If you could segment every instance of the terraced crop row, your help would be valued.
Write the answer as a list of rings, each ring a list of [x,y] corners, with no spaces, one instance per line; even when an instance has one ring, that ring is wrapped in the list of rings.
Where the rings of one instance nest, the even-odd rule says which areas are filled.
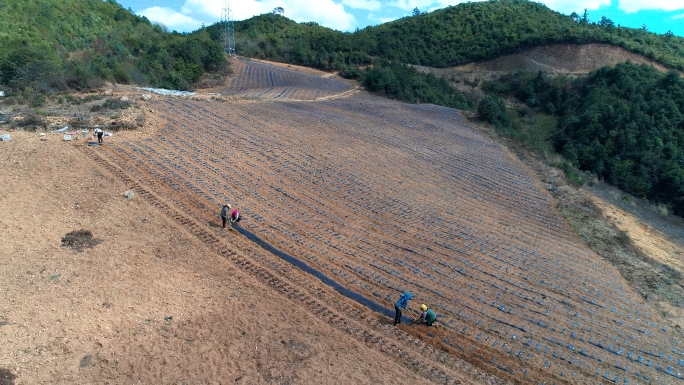
[[[309,100],[334,95],[352,89],[349,84],[342,81],[284,69],[269,64],[256,61],[234,61],[235,76],[231,78],[227,84],[218,91],[223,95],[244,98],[277,99],[286,100]]]
[[[391,308],[401,290],[411,290],[416,298],[411,304],[414,309],[423,301],[437,311],[444,334],[437,343],[509,379],[524,383],[643,383],[675,383],[681,376],[684,360],[680,341],[627,285],[614,268],[589,251],[554,209],[549,196],[510,153],[465,125],[458,111],[429,105],[408,105],[368,96],[313,103],[277,102],[268,103],[210,104],[180,100],[160,101],[154,106],[168,123],[158,137],[115,146],[121,167],[140,177],[139,184],[160,195],[168,195],[177,208],[202,224],[217,213],[220,203],[229,202],[239,207],[247,218],[243,225],[278,248],[306,262],[348,288]]]

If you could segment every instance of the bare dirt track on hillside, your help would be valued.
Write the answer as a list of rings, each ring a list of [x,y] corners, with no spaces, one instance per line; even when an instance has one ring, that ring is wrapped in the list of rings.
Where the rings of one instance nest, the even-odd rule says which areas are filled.
[[[474,69],[490,71],[514,71],[518,70],[535,71],[542,71],[552,73],[577,74],[585,74],[605,66],[612,66],[629,61],[639,64],[650,64],[661,70],[667,70],[664,66],[643,56],[613,45],[603,44],[553,44],[544,46],[535,47],[517,54],[507,55],[497,59],[460,66],[452,68],[458,70],[469,70]]]
[[[683,364],[680,332],[665,328],[660,316],[641,300],[614,268],[589,250],[556,210],[550,195],[515,156],[468,125],[458,111],[429,105],[406,105],[360,93],[348,98],[313,102],[155,98],[144,107],[156,113],[143,131],[117,134],[102,147],[54,141],[41,142],[29,134],[18,134],[0,159],[11,171],[2,175],[0,210],[10,214],[0,219],[10,245],[0,256],[7,263],[0,270],[6,300],[0,314],[5,367],[18,376],[17,383],[159,382],[328,383],[393,383],[398,378],[410,383],[501,383],[498,377],[518,383],[674,382]],[[230,201],[245,214],[244,227],[350,289],[389,308],[401,290],[413,290],[412,309],[425,301],[439,314],[439,327],[409,326],[392,327],[390,320],[346,299],[316,279],[257,247],[239,234],[218,228],[218,206]],[[103,243],[81,253],[59,247],[61,236],[80,228],[90,229]],[[133,200],[123,198],[125,189],[136,192]]]
[[[572,76],[581,76],[605,66],[612,66],[629,61],[639,64],[649,64],[663,71],[667,71],[666,67],[641,55],[629,51],[620,47],[604,44],[553,44],[531,48],[519,53],[504,56],[491,60],[470,63],[465,65],[446,68],[439,68],[416,66],[419,71],[432,73],[436,76],[445,78],[453,82],[465,79],[469,82],[476,82],[483,79],[493,79],[505,73],[520,71],[540,71],[551,74],[560,74]],[[464,89],[456,84],[457,88]]]

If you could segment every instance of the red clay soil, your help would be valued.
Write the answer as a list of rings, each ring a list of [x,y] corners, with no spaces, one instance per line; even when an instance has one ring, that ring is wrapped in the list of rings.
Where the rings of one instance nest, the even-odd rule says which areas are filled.
[[[500,382],[497,377],[517,383],[674,383],[682,370],[681,333],[663,328],[660,316],[641,300],[614,268],[592,252],[558,213],[550,196],[517,157],[471,128],[456,110],[429,105],[408,105],[361,93],[346,98],[312,102],[291,101],[213,102],[165,97],[145,104],[155,111],[156,126],[139,139],[116,136],[102,147],[64,144],[71,158],[58,157],[51,168],[80,157],[74,166],[92,170],[89,178],[55,182],[59,186],[111,186],[105,202],[118,202],[117,206],[135,205],[133,218],[122,217],[82,196],[66,207],[88,206],[92,223],[81,220],[58,236],[79,228],[120,237],[91,249],[103,253],[95,258],[87,252],[67,254],[83,264],[107,261],[98,273],[138,283],[149,273],[153,292],[143,285],[83,298],[105,315],[117,309],[125,310],[105,322],[112,341],[77,351],[94,378],[135,379],[141,368],[147,378],[176,383],[191,372],[196,380],[213,380],[242,372],[234,367],[238,361],[252,377],[245,382],[278,380],[277,374],[291,382],[393,382],[404,371],[437,383],[468,381]],[[230,203],[244,214],[243,226],[279,249],[309,264],[341,285],[390,309],[402,289],[415,294],[409,306],[415,314],[420,303],[427,303],[438,315],[438,326],[392,326],[389,318],[370,312],[231,231],[220,229],[217,214],[223,203]],[[276,347],[288,346],[278,333],[288,326],[296,347],[305,344],[324,357],[331,357],[331,347],[356,346],[343,360],[346,370],[371,361],[386,371],[374,379],[358,369],[336,379],[336,369],[316,377],[317,363],[302,359],[310,372],[291,369],[297,359],[280,364]],[[249,283],[252,296],[241,301],[234,275]],[[5,275],[13,279],[37,268],[15,262],[18,266]],[[156,241],[135,246],[135,236],[159,233]],[[51,265],[41,273],[48,286],[54,281],[57,269]],[[240,340],[247,350],[218,349]],[[188,307],[170,307],[166,292]],[[20,367],[20,351],[14,346],[12,365]],[[148,309],[147,302],[157,303],[152,313],[124,309]],[[59,248],[54,245],[42,260],[50,261]],[[14,250],[2,258],[25,261]],[[127,189],[137,196],[129,201],[119,195]],[[285,326],[274,324],[275,315],[284,314]],[[78,264],[78,276],[95,273]],[[270,344],[267,353],[256,353],[261,343]],[[183,360],[192,361],[177,371],[170,369]],[[309,334],[322,337],[315,344],[308,341]],[[198,300],[209,308],[196,309]],[[369,359],[371,351],[381,359]]]
[[[522,383],[645,380],[677,377],[678,357],[671,352],[680,346],[676,335],[660,326],[661,320],[630,288],[615,269],[590,251],[556,211],[550,197],[515,156],[465,125],[458,111],[429,105],[407,105],[363,94],[344,99],[311,103],[292,102],[210,103],[171,99],[150,104],[164,122],[154,137],[95,150],[86,148],[84,152],[100,162],[111,162],[111,169],[154,196],[165,196],[183,215],[204,226],[213,220],[221,203],[228,202],[241,209],[247,220],[242,224],[272,245],[308,263],[342,285],[390,308],[401,290],[411,290],[416,298],[412,304],[414,311],[421,302],[429,304],[439,315],[440,333],[413,327],[413,334],[503,378]]]
[[[337,295],[288,266],[280,266],[250,242],[218,227],[216,218],[189,226],[185,214],[166,198],[146,196],[141,187],[109,170],[109,161],[93,162],[94,157],[107,154],[113,149],[87,147],[85,142],[62,142],[56,134],[43,143],[35,133],[11,131],[11,142],[0,142],[0,227],[3,235],[0,250],[0,376],[1,384],[118,384],[123,383],[174,384],[235,383],[240,384],[359,383],[364,384],[393,383],[398,377],[408,383],[422,382],[426,378],[445,383],[504,383],[494,377],[391,327],[385,319]],[[90,243],[80,253],[62,242],[67,234],[82,233],[85,228],[99,244]],[[106,146],[140,134],[123,132],[106,139]],[[136,192],[131,200],[122,195],[129,188]]]
[[[486,139],[466,125],[457,111],[429,105],[408,105],[366,95],[314,103],[285,102],[228,104],[200,103],[176,99],[151,104],[167,122],[160,127],[159,136],[105,149],[119,171],[157,196],[166,196],[186,215],[201,223],[211,221],[221,203],[229,202],[241,208],[247,219],[244,226],[280,249],[303,260],[346,287],[390,308],[401,290],[411,290],[415,296],[414,310],[420,302],[428,303],[440,316],[441,331],[425,339],[451,348],[453,354],[514,382],[617,381],[677,377],[678,358],[665,353],[678,348],[678,338],[659,325],[661,320],[640,299],[614,269],[591,252],[557,213],[550,199],[524,166],[502,147]]]

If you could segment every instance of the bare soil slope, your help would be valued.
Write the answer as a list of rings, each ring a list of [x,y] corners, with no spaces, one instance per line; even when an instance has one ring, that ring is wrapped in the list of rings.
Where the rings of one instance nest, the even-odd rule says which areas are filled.
[[[103,155],[104,148],[88,148],[85,142],[61,142],[56,134],[46,142],[39,141],[36,134],[11,131],[12,141],[1,143],[0,224],[3,234],[0,250],[0,329],[2,368],[15,377],[14,384],[171,383],[392,383],[396,377],[417,384],[438,359],[426,360],[416,354],[397,353],[403,346],[421,343],[397,334],[373,314],[336,298],[348,312],[336,315],[327,312],[314,297],[337,297],[313,283],[282,292],[286,285],[249,261],[265,259],[260,249],[228,230],[223,230],[214,223],[201,223],[221,244],[204,241],[161,207],[150,204],[132,182],[123,180],[84,153],[89,150]],[[462,368],[447,357],[450,367],[442,372],[444,382],[489,383],[494,379],[465,364]],[[102,243],[79,253],[60,244],[64,234],[86,228]],[[122,193],[130,188],[137,193],[133,199],[125,199]],[[124,132],[107,144],[127,140]],[[296,278],[298,273],[289,268],[288,275]],[[395,348],[395,354],[382,353]]]
[[[426,378],[443,383],[500,383],[501,381],[388,325],[387,320],[347,301],[289,266],[282,265],[236,234],[219,228],[216,218],[196,223],[166,197],[147,190],[135,174],[133,180],[110,163],[107,147],[89,147],[86,140],[63,142],[60,135],[48,135],[49,141],[40,141],[37,134],[11,132],[13,141],[2,143],[2,227],[6,232],[1,250],[3,299],[0,327],[4,342],[0,354],[7,359],[2,379],[16,378],[16,383],[114,383],[137,381],[148,383],[337,383],[342,382],[389,383],[398,378],[414,383]],[[79,252],[59,246],[64,235],[85,227],[101,242],[93,248]],[[132,132],[117,132],[105,145],[148,138],[160,132],[153,109],[145,108],[149,113],[144,129]],[[134,190],[136,198],[124,199],[123,190]],[[123,89],[129,96],[140,96],[135,90]]]
[[[620,47],[606,44],[584,44],[580,45],[568,44],[555,44],[533,48],[517,54],[507,55],[497,59],[451,68],[457,70],[470,70],[477,69],[489,71],[511,71],[520,70],[570,74],[585,74],[605,66],[610,66],[629,61],[640,64],[650,64],[662,70],[667,70],[664,66],[654,61]]]
[[[432,73],[436,76],[443,77],[453,82],[465,80],[469,82],[475,82],[481,79],[493,79],[504,73],[521,70],[526,71],[541,71],[553,74],[562,74],[574,76],[585,75],[599,68],[629,61],[635,63],[652,65],[662,71],[667,71],[666,67],[641,55],[633,53],[620,47],[604,44],[555,44],[537,47],[515,54],[506,55],[496,59],[447,68],[439,68],[416,66],[418,70]],[[463,91],[469,91],[468,87],[456,84],[455,86]]]
[[[467,123],[458,111],[429,105],[406,105],[360,93],[349,98],[312,102],[271,102],[202,98],[155,98],[143,106],[149,113],[143,130],[115,135],[101,147],[79,142],[39,141],[36,135],[18,133],[4,148],[0,209],[10,214],[0,219],[10,247],[0,251],[4,304],[0,314],[0,334],[9,344],[0,346],[0,353],[19,383],[179,382],[310,383],[424,381],[440,383],[502,383],[498,377],[518,383],[672,382],[681,376],[681,332],[671,328],[610,264],[594,253],[561,215],[550,192],[517,157]],[[391,326],[391,320],[350,301],[298,269],[265,252],[235,232],[219,228],[216,216],[220,204],[231,202],[245,214],[244,227],[350,289],[389,308],[401,290],[413,290],[412,310],[426,302],[439,314],[438,327]],[[80,253],[60,246],[61,236],[85,227],[103,242]],[[124,190],[134,191],[135,199],[124,199]]]

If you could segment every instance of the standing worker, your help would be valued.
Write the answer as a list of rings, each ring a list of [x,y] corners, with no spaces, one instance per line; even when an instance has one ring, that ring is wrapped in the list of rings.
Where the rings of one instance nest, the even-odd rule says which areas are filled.
[[[403,291],[399,299],[395,304],[395,311],[394,326],[401,323],[402,309],[407,310],[408,301],[412,298],[412,294],[409,292],[403,293]]]
[[[220,214],[220,216],[222,220],[222,225],[224,229],[226,226],[226,222],[229,215],[229,210],[231,207],[231,205],[229,204],[225,204],[222,208]]]
[[[98,144],[102,144],[103,142],[103,132],[100,128],[96,128],[95,131],[95,132],[97,135]]]
[[[426,326],[432,326],[435,320],[436,320],[436,316],[435,312],[431,309],[430,310],[426,304],[421,304],[420,308],[422,311],[421,316],[414,322],[417,324],[423,321],[425,322]]]

